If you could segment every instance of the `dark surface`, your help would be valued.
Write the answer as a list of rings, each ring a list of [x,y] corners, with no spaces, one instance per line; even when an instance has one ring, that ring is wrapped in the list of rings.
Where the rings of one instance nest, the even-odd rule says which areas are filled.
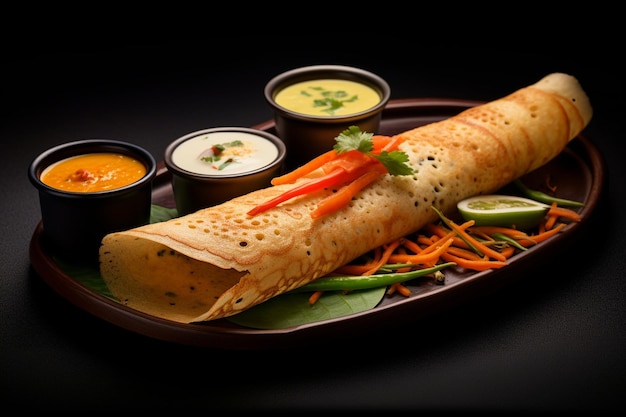
[[[319,48],[305,48],[288,59],[282,57],[270,39],[259,37],[239,45],[213,47],[206,43],[97,44],[87,47],[51,45],[8,52],[2,62],[2,182],[2,272],[0,397],[5,408],[28,411],[231,410],[306,410],[529,411],[625,411],[625,377],[626,223],[622,208],[626,154],[621,129],[624,68],[617,65],[618,56],[567,51],[538,54],[490,50],[420,49],[415,66],[386,49],[376,57]],[[427,319],[325,344],[323,340],[302,348],[242,352],[189,347],[151,339],[122,329],[81,310],[54,292],[31,268],[28,253],[29,241],[40,218],[38,197],[26,174],[29,162],[43,150],[67,141],[94,138],[121,139],[146,147],[159,161],[168,143],[189,132],[215,126],[252,126],[268,120],[272,115],[263,98],[264,84],[278,73],[301,65],[336,64],[360,66],[385,78],[392,87],[392,99],[430,97],[493,100],[539,80],[553,70],[575,74],[589,94],[596,113],[585,134],[601,150],[607,168],[604,198],[589,229],[579,242],[549,262],[528,268],[525,279]]]

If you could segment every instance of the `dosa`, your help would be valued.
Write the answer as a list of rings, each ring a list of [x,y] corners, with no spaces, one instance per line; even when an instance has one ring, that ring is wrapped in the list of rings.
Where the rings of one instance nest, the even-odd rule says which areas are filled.
[[[290,200],[256,216],[245,214],[253,207],[295,186],[299,183],[267,187],[182,217],[109,234],[103,238],[100,250],[100,269],[102,277],[111,292],[122,304],[151,315],[183,323],[201,322],[231,316],[325,275],[363,254],[392,240],[417,231],[438,218],[433,206],[445,213],[453,212],[458,201],[475,195],[492,193],[517,178],[543,165],[559,154],[588,124],[593,114],[589,99],[575,77],[561,73],[552,73],[532,85],[520,89],[507,96],[464,111],[450,118],[400,133],[404,139],[399,149],[407,154],[414,174],[407,176],[385,175],[359,192],[346,207],[316,220],[309,215],[318,202],[333,191],[322,191]]]

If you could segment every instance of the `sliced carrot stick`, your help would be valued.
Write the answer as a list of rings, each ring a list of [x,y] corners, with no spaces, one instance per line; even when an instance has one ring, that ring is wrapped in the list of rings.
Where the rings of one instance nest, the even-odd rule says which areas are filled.
[[[253,216],[274,207],[283,202],[295,197],[323,189],[323,188],[335,185],[346,177],[346,173],[341,170],[338,170],[327,175],[301,184],[267,201],[256,206],[247,213],[248,215]]]
[[[299,167],[281,176],[276,177],[271,180],[271,185],[277,185],[293,183],[298,179],[321,167],[328,162],[333,160],[339,156],[335,150],[331,150],[322,154]]]
[[[351,182],[334,193],[325,198],[318,203],[316,209],[311,213],[311,217],[315,219],[336,211],[347,205],[356,194],[366,186],[377,179],[387,171],[383,169],[375,168],[377,165],[382,166],[381,164],[375,164],[372,170],[367,171]],[[370,169],[367,167],[363,167],[359,172],[366,169]]]
[[[392,137],[383,135],[376,135],[372,136],[372,142],[373,146],[372,153],[378,154],[379,153],[392,141]]]
[[[357,150],[349,150],[351,151],[344,152],[340,154],[335,158],[325,163],[322,168],[325,173],[333,172],[336,169],[342,169],[347,172],[351,172],[361,168],[365,165],[378,162],[374,158]]]
[[[382,149],[382,151],[385,151],[390,152],[397,149],[398,147],[404,140],[400,135],[396,135],[390,139],[389,143],[385,145]]]

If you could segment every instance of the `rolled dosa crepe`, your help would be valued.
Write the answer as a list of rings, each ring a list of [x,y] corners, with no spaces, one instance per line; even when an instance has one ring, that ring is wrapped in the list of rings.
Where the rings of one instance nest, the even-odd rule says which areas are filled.
[[[348,205],[338,211],[316,219],[310,215],[318,203],[333,191],[321,191],[295,198],[255,216],[247,215],[252,208],[321,173],[314,172],[294,184],[272,186],[178,218],[107,235],[103,239],[100,254],[101,275],[109,289],[123,304],[155,316],[183,323],[206,321],[231,316],[329,273],[340,266],[385,243],[416,231],[438,218],[432,206],[447,214],[454,211],[458,201],[474,195],[491,193],[553,159],[586,127],[592,117],[592,109],[587,96],[575,78],[564,73],[552,73],[536,83],[500,99],[466,110],[450,118],[398,134],[404,139],[399,149],[407,154],[414,174],[406,176],[385,175],[360,191]]]

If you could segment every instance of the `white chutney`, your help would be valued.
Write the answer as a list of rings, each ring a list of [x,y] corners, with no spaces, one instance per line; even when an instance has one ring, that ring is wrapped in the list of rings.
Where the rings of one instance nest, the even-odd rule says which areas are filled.
[[[244,132],[224,131],[198,135],[183,142],[175,148],[172,154],[172,162],[180,168],[193,173],[210,176],[228,176],[248,173],[261,169],[272,163],[278,158],[279,152],[277,146],[264,137]]]

